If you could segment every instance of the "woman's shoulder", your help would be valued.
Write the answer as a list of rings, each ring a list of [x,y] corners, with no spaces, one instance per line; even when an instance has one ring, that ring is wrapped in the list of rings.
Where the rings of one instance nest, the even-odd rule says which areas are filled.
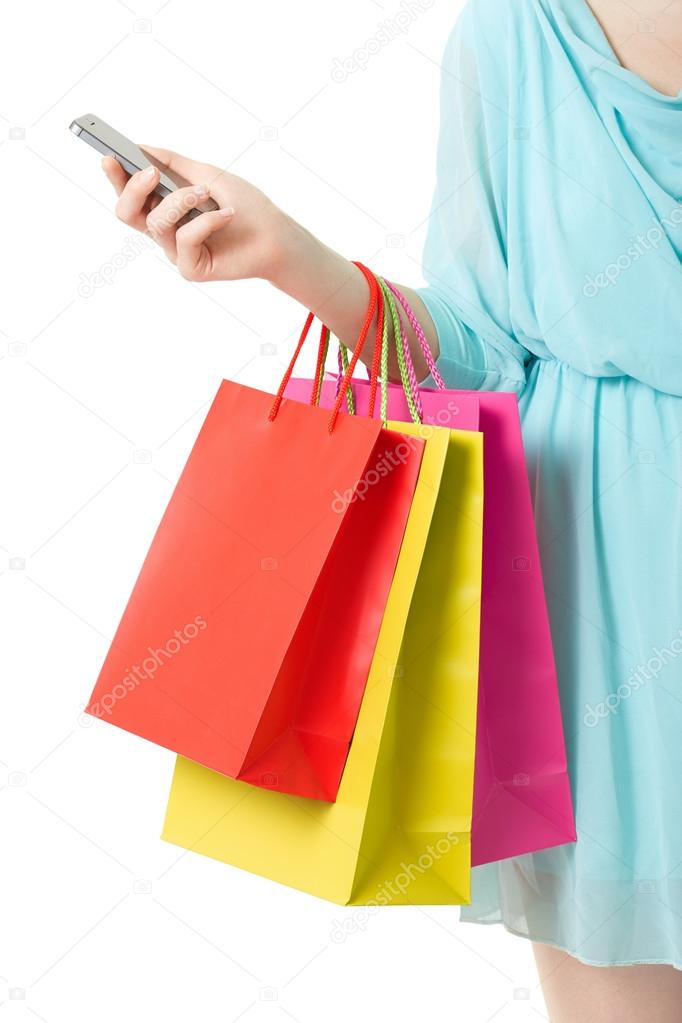
[[[460,13],[450,37],[446,52],[451,54],[455,59],[465,51],[474,58],[478,66],[489,64],[496,77],[506,68],[510,59],[518,60],[519,53],[523,53],[525,43],[539,32],[546,6],[552,0],[467,0]]]
[[[540,16],[550,0],[467,0],[456,23],[460,31],[473,33],[476,37],[492,46],[496,44],[503,46],[505,42],[523,32],[535,30],[539,24]]]

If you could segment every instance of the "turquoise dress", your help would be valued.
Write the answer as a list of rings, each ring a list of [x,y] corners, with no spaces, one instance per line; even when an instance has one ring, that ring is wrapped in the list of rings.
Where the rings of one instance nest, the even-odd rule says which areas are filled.
[[[670,963],[682,969],[682,209],[682,96],[666,97],[621,66],[585,0],[470,0],[447,46],[442,79],[442,130],[438,159],[438,184],[425,253],[424,299],[437,327],[440,344],[439,368],[449,387],[515,391],[518,395],[555,651],[579,838],[577,843],[475,869],[472,906],[462,909],[463,920],[503,924],[514,933],[559,947],[590,964]]]

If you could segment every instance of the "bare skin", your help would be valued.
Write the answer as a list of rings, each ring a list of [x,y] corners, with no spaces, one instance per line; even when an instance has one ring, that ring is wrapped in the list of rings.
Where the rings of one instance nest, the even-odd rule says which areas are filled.
[[[678,0],[627,0],[590,0],[590,6],[605,33],[621,64],[649,83],[656,90],[666,95],[676,96],[682,89],[682,3]]]
[[[535,942],[534,947],[536,963],[551,1023],[680,1023],[682,1019],[682,972],[668,965],[643,965],[604,967],[587,965],[558,949]]]
[[[256,278],[265,279],[312,311],[346,344],[353,345],[367,305],[367,283],[358,269],[275,206],[264,194],[242,179],[216,168],[167,151],[151,150],[164,163],[192,183],[190,188],[177,191],[160,202],[152,193],[158,181],[158,170],[143,171],[130,178],[112,158],[103,159],[103,168],[118,195],[117,214],[128,226],[150,233],[185,278],[196,282]],[[552,1023],[682,1023],[682,972],[668,966],[593,967],[546,945],[534,944],[535,959]],[[682,0],[590,0],[590,5],[622,65],[637,74],[659,92],[675,96],[682,90]],[[434,357],[438,358],[439,348],[435,327],[420,297],[401,284],[423,326]],[[186,210],[204,202],[208,194],[221,209],[177,226]],[[428,368],[416,338],[410,331],[409,340],[418,377],[425,377]],[[369,341],[362,359],[370,362],[373,349]]]

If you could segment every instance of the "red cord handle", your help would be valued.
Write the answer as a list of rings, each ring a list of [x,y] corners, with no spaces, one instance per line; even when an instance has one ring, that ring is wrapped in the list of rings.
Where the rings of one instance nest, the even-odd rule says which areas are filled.
[[[383,291],[380,286],[377,294],[378,304],[377,323],[375,337],[375,345],[370,372],[370,389],[368,415],[371,419],[374,415],[381,361],[381,349],[383,338],[385,307]],[[329,329],[323,324],[321,330],[314,378],[311,391],[310,404],[316,406],[319,402],[324,366],[328,348],[329,336]],[[367,280],[371,293],[374,283],[379,284],[378,280],[374,274],[360,262],[353,262],[359,268]],[[341,373],[338,381],[337,394],[341,389]]]
[[[368,413],[369,418],[374,417],[377,390],[380,371],[385,311],[385,304],[382,290],[379,286],[377,279],[363,264],[355,263],[367,278],[368,284],[371,276],[378,293],[378,312],[375,336],[375,345],[370,372],[370,387]]]
[[[366,278],[369,288],[369,301],[364,321],[351,359],[343,379],[334,405],[331,411],[329,423],[329,433],[333,431],[343,399],[365,344],[375,314],[379,308],[379,326],[383,329],[383,297],[376,279],[372,273],[360,263],[355,263]],[[311,311],[307,317],[294,353],[274,398],[268,417],[268,421],[273,421],[278,414],[285,392],[295,368],[299,356],[314,320],[314,315]],[[381,345],[380,340],[381,334],[377,330],[377,342],[372,363],[372,387],[370,393],[370,414],[373,414],[380,362]],[[325,328],[323,324],[318,352],[318,372],[325,340]]]

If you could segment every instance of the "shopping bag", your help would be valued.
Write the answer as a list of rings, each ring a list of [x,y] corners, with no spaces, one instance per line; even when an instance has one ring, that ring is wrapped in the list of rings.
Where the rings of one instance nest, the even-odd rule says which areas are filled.
[[[484,435],[485,508],[479,701],[474,798],[473,865],[477,865],[576,841],[576,833],[556,670],[516,395],[508,392],[479,392],[480,428]],[[460,400],[467,392],[441,392],[442,400]]]
[[[480,669],[472,840],[473,866],[576,841],[575,821],[568,774],[559,693],[516,396],[512,393],[448,390],[439,375],[419,323],[400,291],[387,285],[403,307],[419,339],[437,388],[419,388],[416,397],[419,415],[425,423],[458,424],[459,429],[479,429],[483,433],[485,493]],[[388,412],[394,420],[410,419],[405,382],[388,387]],[[393,310],[398,353],[402,355],[414,382],[414,371],[400,315]],[[369,383],[353,380],[352,389],[356,410],[363,415],[369,412]],[[320,404],[333,406],[344,382],[328,378],[321,387]],[[308,381],[291,380],[287,393],[298,398],[311,386]]]
[[[164,840],[341,904],[380,906],[408,904],[457,904],[469,901],[470,841],[479,632],[483,483],[482,437],[478,434],[409,425],[400,428],[413,436],[424,435],[426,444],[416,490],[363,701],[335,804],[283,796],[227,778],[181,757],[177,760],[163,830]]]
[[[310,317],[277,397],[227,380],[221,385],[157,531],[88,704],[88,712],[227,775],[280,791],[334,800],[354,728],[416,484],[423,447],[421,438],[383,429],[379,422],[336,415],[281,398],[310,325]],[[356,363],[377,303],[374,293],[353,359]]]

